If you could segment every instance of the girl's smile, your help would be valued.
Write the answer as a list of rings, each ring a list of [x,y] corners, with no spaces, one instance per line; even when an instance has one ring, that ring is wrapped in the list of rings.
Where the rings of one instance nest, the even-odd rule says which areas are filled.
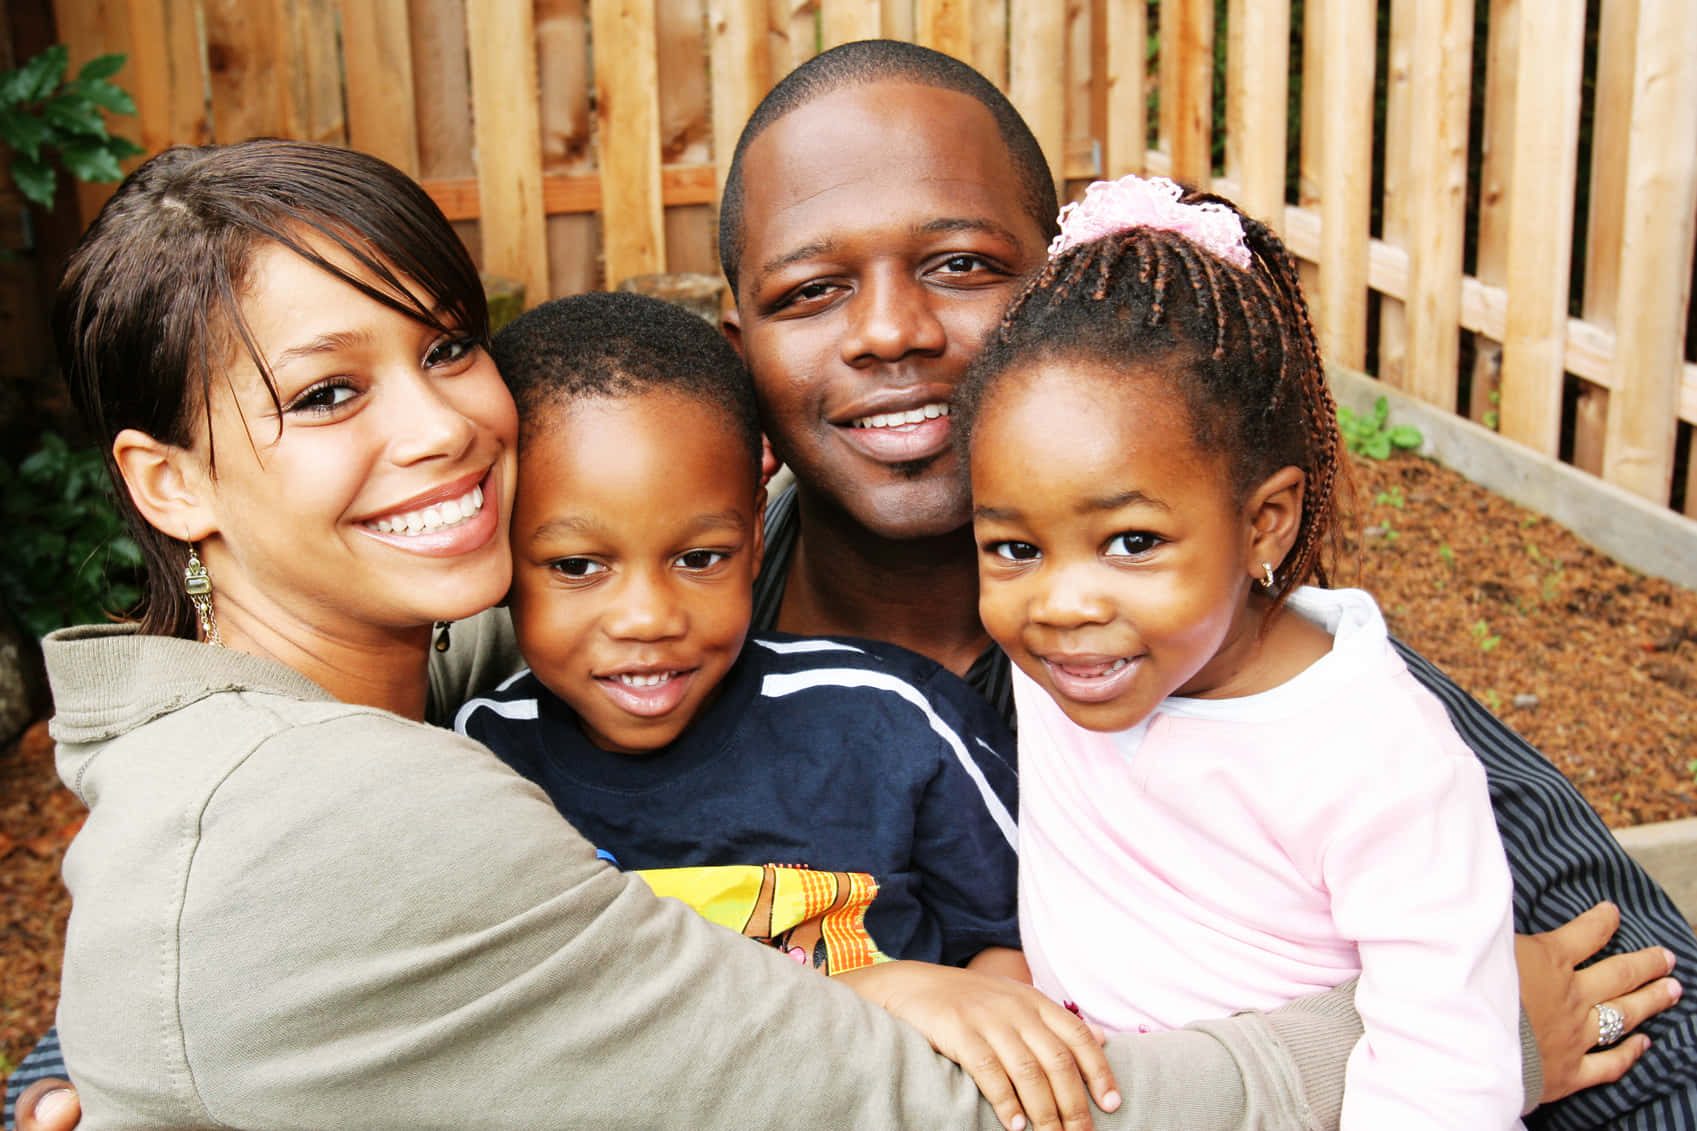
[[[1246,694],[1275,684],[1263,660],[1265,599],[1252,590],[1264,555],[1277,564],[1285,552],[1267,532],[1292,503],[1300,510],[1300,477],[1281,472],[1236,500],[1225,456],[1197,448],[1188,406],[1162,373],[1053,358],[1002,375],[974,428],[971,450],[975,537],[979,547],[981,615],[986,628],[1020,668],[1049,693],[1076,724],[1099,731],[1134,727],[1167,696],[1224,697]]]

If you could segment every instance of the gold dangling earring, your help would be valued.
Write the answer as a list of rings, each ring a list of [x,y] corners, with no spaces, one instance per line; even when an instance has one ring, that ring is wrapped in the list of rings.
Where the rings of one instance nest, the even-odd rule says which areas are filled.
[[[188,545],[188,559],[184,575],[184,590],[197,612],[200,625],[206,643],[219,647],[225,646],[213,614],[212,595],[212,586],[207,572],[192,541]]]
[[[444,653],[449,650],[451,642],[450,637],[451,621],[436,621],[435,628],[439,631],[434,643],[434,649],[439,653]]]
[[[1264,576],[1261,582],[1266,590],[1270,591],[1276,586],[1276,578],[1274,572],[1274,568],[1271,563],[1264,561],[1261,563],[1264,572]]]

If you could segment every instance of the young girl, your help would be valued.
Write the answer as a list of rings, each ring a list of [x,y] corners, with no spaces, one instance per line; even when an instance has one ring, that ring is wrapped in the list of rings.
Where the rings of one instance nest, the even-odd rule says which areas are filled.
[[[1521,1105],[1509,880],[1480,766],[1393,651],[1376,605],[1360,590],[1326,590],[1323,560],[1342,476],[1335,414],[1292,259],[1271,231],[1220,199],[1185,192],[1167,180],[1100,183],[1066,212],[1048,264],[1018,297],[956,401],[969,452],[984,625],[1015,662],[1021,771],[1021,934],[1037,986],[1112,1030],[1150,1031],[1280,1002],[1355,978],[1366,1031],[1347,1065],[1344,1128],[1499,1128],[1515,1126]]]

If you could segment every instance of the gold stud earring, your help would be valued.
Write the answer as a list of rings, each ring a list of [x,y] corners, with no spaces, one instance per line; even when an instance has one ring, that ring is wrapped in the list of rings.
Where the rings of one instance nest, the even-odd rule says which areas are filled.
[[[219,647],[224,646],[214,615],[212,600],[212,587],[209,576],[192,542],[188,546],[188,559],[184,575],[184,590],[197,612],[200,625],[206,643]]]
[[[1272,590],[1276,584],[1276,578],[1274,572],[1274,568],[1271,563],[1265,561],[1261,563],[1264,573],[1261,583],[1268,591]]]

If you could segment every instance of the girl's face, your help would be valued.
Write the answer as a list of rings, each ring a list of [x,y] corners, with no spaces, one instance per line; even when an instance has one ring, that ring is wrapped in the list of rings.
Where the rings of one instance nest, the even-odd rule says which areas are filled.
[[[1256,652],[1261,600],[1251,601],[1253,578],[1260,575],[1255,500],[1243,507],[1233,497],[1226,458],[1195,448],[1187,404],[1158,372],[1116,371],[1093,362],[1045,361],[1003,375],[984,407],[972,436],[970,464],[983,624],[1019,667],[1050,694],[1074,723],[1096,731],[1124,730],[1140,722],[1168,695],[1222,697],[1245,693],[1241,677]]]
[[[209,532],[200,548],[214,585],[221,628],[257,624],[290,638],[353,641],[427,629],[431,621],[468,616],[499,601],[511,579],[507,527],[514,476],[515,407],[489,356],[471,340],[431,328],[385,306],[278,244],[267,244],[254,251],[241,311],[275,382],[280,416],[248,351],[235,344],[227,370],[211,382],[211,435],[217,464],[202,483]],[[312,240],[314,248],[352,273],[359,268],[336,247]],[[205,457],[207,437],[201,434],[195,446]]]

